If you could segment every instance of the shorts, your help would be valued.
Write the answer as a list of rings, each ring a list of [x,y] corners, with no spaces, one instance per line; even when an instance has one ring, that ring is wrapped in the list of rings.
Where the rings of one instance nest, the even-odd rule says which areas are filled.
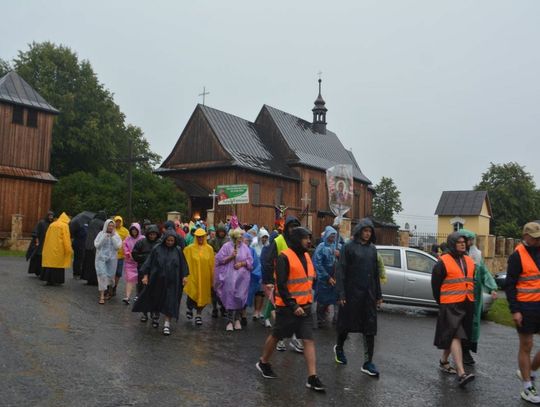
[[[117,263],[116,274],[115,272],[116,277],[122,277],[124,264],[124,259],[118,259]]]
[[[272,336],[280,340],[284,338],[290,338],[295,334],[298,339],[313,340],[313,320],[311,310],[311,304],[303,306],[305,314],[304,316],[296,316],[291,308],[287,307],[276,307],[276,318],[272,333]]]
[[[522,311],[522,322],[521,327],[516,327],[518,333],[525,334],[535,334],[540,332],[540,312],[536,311]]]

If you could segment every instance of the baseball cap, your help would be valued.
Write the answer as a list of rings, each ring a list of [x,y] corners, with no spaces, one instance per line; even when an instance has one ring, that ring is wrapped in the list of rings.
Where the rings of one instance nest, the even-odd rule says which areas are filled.
[[[526,234],[532,237],[533,238],[540,238],[540,224],[535,222],[530,222],[524,225],[523,232],[524,236]]]

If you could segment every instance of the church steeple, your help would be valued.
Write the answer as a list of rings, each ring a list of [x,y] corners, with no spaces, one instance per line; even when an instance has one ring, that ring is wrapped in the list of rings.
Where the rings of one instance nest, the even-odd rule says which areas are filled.
[[[326,134],[326,113],[328,109],[325,106],[325,102],[321,94],[321,87],[322,79],[320,78],[318,79],[319,87],[319,93],[317,98],[315,102],[314,101],[315,106],[312,110],[313,114],[313,129],[317,132],[322,134]]]

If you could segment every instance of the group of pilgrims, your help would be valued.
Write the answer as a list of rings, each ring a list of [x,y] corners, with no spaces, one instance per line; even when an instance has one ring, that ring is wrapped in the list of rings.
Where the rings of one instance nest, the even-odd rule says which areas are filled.
[[[350,333],[362,333],[364,346],[364,361],[360,371],[374,378],[380,374],[373,361],[378,310],[382,303],[382,286],[387,280],[384,263],[375,246],[375,229],[370,218],[361,219],[345,241],[333,226],[327,226],[316,242],[295,216],[287,216],[282,228],[268,229],[254,225],[240,227],[237,218],[212,228],[201,221],[191,224],[169,221],[159,225],[146,221],[125,227],[121,216],[107,217],[103,210],[71,236],[69,227],[70,219],[64,212],[55,220],[52,211],[36,226],[27,255],[30,273],[34,273],[48,285],[62,284],[73,256],[73,276],[99,288],[98,304],[104,305],[115,296],[120,278],[125,278],[125,294],[122,300],[125,305],[133,304],[132,311],[140,314],[140,322],[150,321],[153,327],[158,329],[162,318],[162,334],[171,335],[171,319],[179,320],[181,301],[185,292],[185,317],[198,326],[203,325],[203,310],[210,306],[212,318],[224,317],[225,331],[240,331],[248,322],[248,308],[252,308],[252,319],[272,329],[256,367],[265,379],[277,378],[269,361],[274,350],[284,351],[286,338],[293,350],[304,354],[309,375],[305,386],[318,392],[326,390],[316,373],[315,352],[312,330],[314,319],[320,328],[331,323],[336,328],[335,361],[342,366],[347,364],[344,347]],[[469,352],[477,352],[483,290],[496,298],[497,287],[476,246],[474,233],[462,230],[449,235],[443,252],[435,253],[439,259],[432,272],[433,295],[440,308],[436,328],[434,345],[443,351],[438,367],[445,373],[456,374],[459,386],[464,388],[475,376],[465,371],[464,366],[476,363]],[[530,373],[522,369],[524,378]]]

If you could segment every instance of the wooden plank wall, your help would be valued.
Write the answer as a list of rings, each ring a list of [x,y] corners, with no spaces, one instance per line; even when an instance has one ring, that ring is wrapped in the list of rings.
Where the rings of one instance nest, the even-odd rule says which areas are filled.
[[[10,104],[0,103],[0,165],[10,166],[37,170],[45,172],[49,172],[50,166],[50,155],[52,139],[52,132],[54,116],[40,111],[39,110],[37,116],[39,125],[35,128],[24,125],[13,124],[12,120],[13,108]],[[24,114],[24,124],[26,122],[28,111],[26,108]]]
[[[23,234],[26,236],[30,235],[36,224],[40,219],[44,218],[49,209],[51,198],[52,184],[32,181],[0,177],[0,234],[4,236],[11,234],[11,222],[13,214],[23,214]]]

